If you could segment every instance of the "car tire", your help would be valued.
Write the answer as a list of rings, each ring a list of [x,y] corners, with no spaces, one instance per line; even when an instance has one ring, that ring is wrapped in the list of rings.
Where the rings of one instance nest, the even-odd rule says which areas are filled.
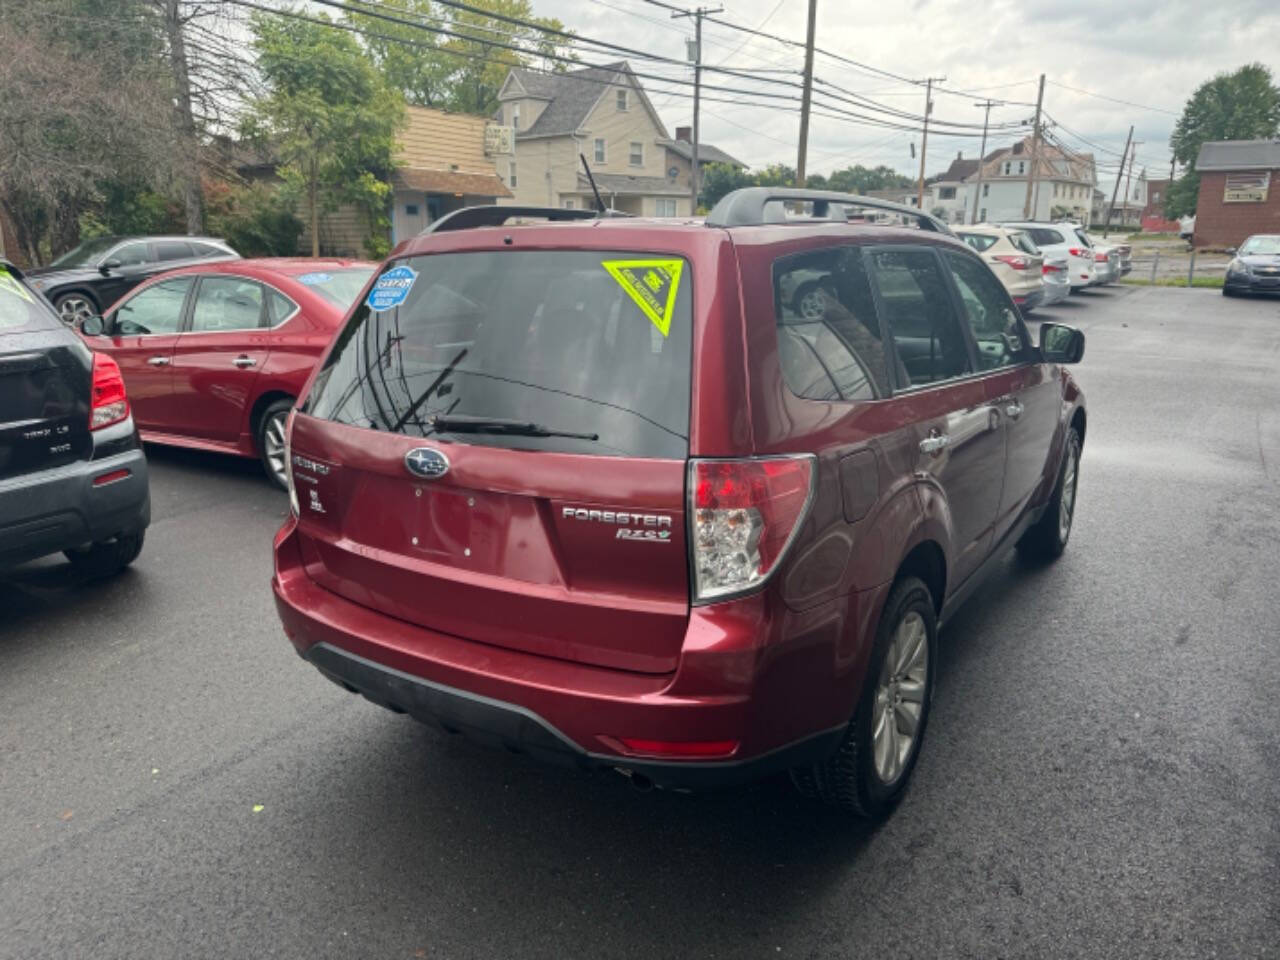
[[[1051,562],[1062,555],[1069,539],[1074,520],[1078,485],[1081,442],[1075,427],[1068,431],[1065,451],[1053,493],[1040,519],[1022,536],[1017,545],[1018,554],[1025,560],[1035,563]]]
[[[79,291],[73,291],[59,295],[53,300],[53,304],[64,324],[68,326],[74,326],[88,317],[99,313],[100,309],[95,298],[90,294]]]
[[[890,813],[902,796],[916,764],[925,733],[932,698],[937,659],[937,623],[933,599],[927,586],[916,577],[899,579],[889,594],[877,630],[859,704],[837,750],[823,761],[790,771],[793,783],[802,795],[863,818],[880,819]],[[902,725],[911,726],[910,742],[902,746]],[[890,655],[898,656],[905,651],[906,657],[899,664],[889,664]]]
[[[280,489],[287,489],[287,479],[284,447],[285,429],[288,415],[296,401],[292,399],[282,399],[272,403],[264,410],[259,419],[256,441],[262,464],[269,479]]]
[[[145,535],[144,530],[134,533],[120,535],[110,540],[96,543],[84,548],[64,551],[64,555],[76,570],[93,578],[107,577],[119,573],[132,563],[140,554],[144,543]]]
[[[1235,291],[1225,286],[1222,289],[1222,295],[1225,297],[1234,297],[1237,295]]]

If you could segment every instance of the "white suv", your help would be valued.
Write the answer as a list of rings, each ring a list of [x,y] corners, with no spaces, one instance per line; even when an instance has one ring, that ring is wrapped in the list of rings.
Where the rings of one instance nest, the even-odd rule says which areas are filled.
[[[1004,222],[1002,226],[1021,230],[1028,234],[1047,259],[1063,258],[1067,260],[1072,292],[1099,282],[1095,260],[1095,253],[1082,228],[1070,223],[1025,222]]]

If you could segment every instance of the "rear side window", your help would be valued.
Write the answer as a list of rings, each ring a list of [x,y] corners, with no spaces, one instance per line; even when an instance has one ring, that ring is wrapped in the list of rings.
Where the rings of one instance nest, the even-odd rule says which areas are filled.
[[[129,266],[140,265],[150,262],[150,256],[147,244],[143,242],[136,242],[123,245],[113,252],[107,257],[107,261],[114,261],[120,266]]]
[[[972,372],[966,341],[955,313],[950,292],[935,254],[931,250],[911,249],[878,249],[870,253],[871,269],[888,331],[893,340],[896,354],[910,386],[922,386],[966,375]]]
[[[114,334],[126,336],[177,333],[180,327],[185,299],[192,283],[192,277],[178,277],[159,282],[140,291],[120,306],[114,314],[111,330]]]
[[[1026,232],[1017,231],[1009,234],[1009,239],[1012,245],[1017,249],[1034,256],[1039,255],[1041,252],[1032,239]]]
[[[670,255],[603,251],[508,251],[443,254],[391,261],[342,329],[305,405],[308,414],[341,423],[421,437],[440,435],[459,442],[512,448],[633,457],[680,458],[687,457],[692,333],[692,279],[688,262]],[[501,432],[495,421],[511,421],[584,436],[531,436]],[[489,428],[462,430],[432,423],[435,416],[491,420]]]
[[[30,329],[56,329],[62,325],[60,320],[42,298],[31,290],[5,267],[0,264],[0,335]]]
[[[1075,234],[1079,241],[1088,248],[1092,248],[1093,244],[1083,230],[1076,230]]]
[[[177,241],[157,241],[155,244],[157,261],[169,261],[185,259],[189,259],[194,256],[191,245],[187,242]]]
[[[787,386],[796,396],[819,401],[872,399],[890,393],[886,357],[874,303],[860,250],[855,247],[836,247],[785,258],[774,266],[774,293],[780,365]]]
[[[1059,231],[1046,228],[1032,228],[1027,231],[1030,235],[1033,242],[1039,246],[1061,244],[1066,242],[1065,238]]]
[[[258,282],[237,277],[205,276],[201,279],[194,306],[190,327],[190,332],[219,332],[256,329],[263,324],[263,288]]]
[[[962,233],[957,235],[969,246],[975,250],[981,252],[985,251],[991,247],[996,243],[998,238],[987,235],[967,233]]]
[[[269,318],[268,325],[273,326],[282,322],[290,317],[298,307],[290,298],[275,290],[268,288],[268,304]]]

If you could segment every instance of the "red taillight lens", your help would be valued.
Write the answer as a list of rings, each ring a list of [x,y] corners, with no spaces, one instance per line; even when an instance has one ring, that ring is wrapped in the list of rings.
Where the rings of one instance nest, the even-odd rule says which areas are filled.
[[[1069,248],[1068,252],[1071,257],[1084,257],[1088,255],[1084,249],[1080,248]]]
[[[129,408],[124,381],[116,361],[108,355],[101,353],[93,353],[91,408],[89,430],[97,430],[121,421],[129,417]]]
[[[1102,253],[1098,253],[1093,256],[1096,263],[1104,263],[1108,262],[1108,256]]]
[[[1065,267],[1048,264],[1044,264],[1042,268],[1042,274],[1049,274],[1061,272],[1065,272]]]
[[[619,737],[618,741],[629,754],[678,758],[701,758],[729,756],[736,752],[740,742],[735,740],[709,741],[665,741],[646,739]]]
[[[703,602],[743,594],[763,584],[785,554],[808,509],[815,478],[816,460],[810,455],[731,460],[693,460],[690,465],[691,530],[690,545],[694,570],[694,602]]]
[[[1030,265],[1030,261],[1026,257],[1015,255],[993,255],[995,259],[1007,265],[1016,270],[1026,270]]]

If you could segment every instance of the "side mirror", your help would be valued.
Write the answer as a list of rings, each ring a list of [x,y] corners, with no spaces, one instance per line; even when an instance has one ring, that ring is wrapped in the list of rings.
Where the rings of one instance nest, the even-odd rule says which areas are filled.
[[[106,325],[103,317],[95,314],[83,319],[80,324],[80,329],[83,334],[89,336],[100,336],[105,333]]]
[[[118,258],[110,258],[99,265],[99,272],[104,276],[110,275],[109,274],[112,269],[119,268],[122,264]]]
[[[1043,323],[1040,329],[1040,348],[1043,360],[1048,363],[1072,364],[1079,363],[1084,356],[1085,340],[1083,332],[1067,325],[1052,323]]]
[[[1227,247],[1225,250],[1226,254],[1234,256],[1237,252],[1237,247]]]

